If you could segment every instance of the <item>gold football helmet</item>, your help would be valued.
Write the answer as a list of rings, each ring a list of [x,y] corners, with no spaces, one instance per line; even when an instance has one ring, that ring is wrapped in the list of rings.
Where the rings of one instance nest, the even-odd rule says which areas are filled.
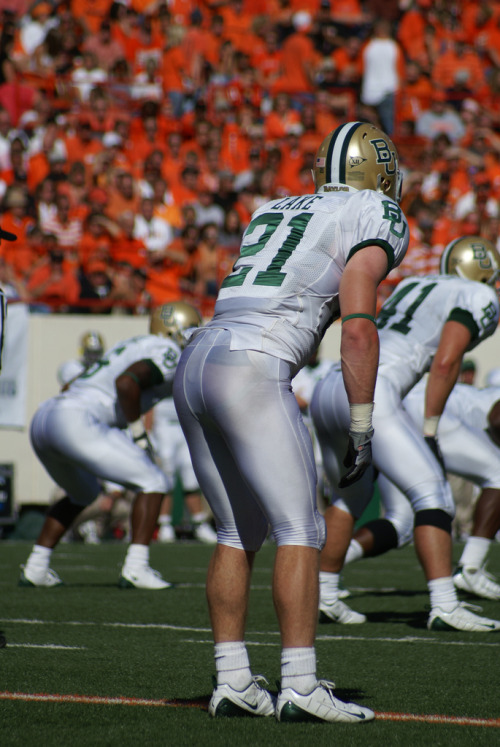
[[[80,342],[80,357],[84,366],[88,367],[101,358],[104,352],[104,341],[102,336],[96,331],[89,331],[82,336]]]
[[[401,196],[402,176],[399,167],[399,157],[396,149],[390,138],[382,131],[370,123],[358,122],[350,122],[340,126],[329,134],[320,146],[316,155],[313,177],[316,192],[339,191],[338,184],[347,185],[359,190],[370,189],[384,194],[398,202]]]
[[[485,238],[473,235],[460,237],[450,242],[443,251],[440,262],[440,270],[441,274],[457,275],[463,278],[489,284],[494,286],[500,274],[500,255],[493,243]]]
[[[202,322],[202,318],[200,313],[195,307],[188,303],[183,301],[176,301],[156,308],[151,313],[149,330],[151,334],[161,335],[167,337],[171,337],[182,349],[186,343],[186,339],[184,334],[187,329],[201,326]]]

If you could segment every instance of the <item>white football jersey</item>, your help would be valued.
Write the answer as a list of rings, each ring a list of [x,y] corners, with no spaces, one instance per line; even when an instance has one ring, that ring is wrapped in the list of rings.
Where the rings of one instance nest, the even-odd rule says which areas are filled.
[[[267,203],[255,211],[242,239],[241,251],[232,271],[223,281],[216,304],[214,318],[205,326],[228,329],[231,333],[231,349],[262,351],[300,366],[305,365],[320,342],[328,326],[339,317],[338,292],[343,271],[350,257],[361,248],[371,245],[381,246],[388,255],[388,271],[400,263],[407,249],[409,232],[405,216],[394,201],[372,190],[355,190],[339,184],[338,191],[278,199]]]
[[[454,416],[471,428],[482,430],[488,429],[488,414],[495,403],[500,400],[500,387],[488,387],[481,389],[474,386],[462,383],[457,383],[449,396],[444,409],[444,414]],[[425,397],[426,379],[424,378],[409,392],[404,401],[405,408],[411,415],[413,420],[419,424],[423,424]]]
[[[56,374],[58,383],[62,386],[66,385],[73,379],[80,375],[85,370],[85,366],[80,361],[75,359],[76,360],[69,360],[62,363],[59,367]]]
[[[118,404],[115,385],[116,378],[134,363],[143,360],[148,360],[158,369],[162,377],[161,382],[141,394],[141,413],[145,413],[158,402],[171,394],[174,375],[181,352],[177,344],[172,339],[156,335],[143,335],[128,339],[117,344],[107,351],[102,358],[91,366],[69,385],[69,389],[58,396],[65,398],[84,400],[89,411],[102,422],[120,427],[126,427],[126,420]]]
[[[495,289],[485,284],[448,275],[409,276],[399,284],[383,305],[377,318],[380,340],[380,359],[378,375],[390,379],[403,398],[428,369],[439,344],[443,327],[448,320],[457,321],[465,325],[471,332],[471,342],[467,350],[472,349],[496,330],[499,318],[499,305]]]

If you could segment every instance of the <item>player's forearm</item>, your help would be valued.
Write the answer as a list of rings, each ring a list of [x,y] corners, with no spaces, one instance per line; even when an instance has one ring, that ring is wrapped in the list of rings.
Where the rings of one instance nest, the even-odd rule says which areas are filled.
[[[460,360],[444,365],[435,360],[431,367],[426,389],[425,406],[424,418],[429,418],[439,416],[442,414],[448,398],[457,380],[460,369]]]
[[[374,323],[368,319],[361,318],[348,320],[342,327],[341,346],[341,353],[342,371],[347,395],[350,403],[363,404],[373,402],[379,356],[379,342],[377,329]]]

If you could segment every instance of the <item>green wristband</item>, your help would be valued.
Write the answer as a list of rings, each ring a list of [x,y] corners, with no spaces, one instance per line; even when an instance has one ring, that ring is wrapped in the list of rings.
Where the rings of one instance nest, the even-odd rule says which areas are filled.
[[[129,371],[125,371],[122,375],[130,377],[133,381],[135,381],[140,387],[140,382],[138,376],[134,373]]]
[[[369,314],[361,313],[354,313],[346,316],[342,318],[342,323],[343,323],[347,320],[354,318],[362,318],[367,319],[375,324],[376,324],[376,322],[375,317]]]

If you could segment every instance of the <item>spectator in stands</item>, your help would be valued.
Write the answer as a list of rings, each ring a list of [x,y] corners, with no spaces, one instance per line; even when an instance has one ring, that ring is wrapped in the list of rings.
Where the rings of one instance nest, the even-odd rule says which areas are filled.
[[[76,65],[71,74],[71,82],[75,89],[79,100],[84,104],[88,102],[91,90],[97,85],[105,83],[107,79],[107,73],[105,69],[99,66],[98,60],[96,54],[92,51],[88,49],[83,52],[80,65]]]
[[[432,70],[432,82],[435,87],[446,92],[451,96],[455,96],[459,100],[471,95],[483,86],[485,78],[484,66],[480,58],[470,45],[463,31],[459,31],[454,36],[442,41],[442,50],[436,60]]]
[[[81,303],[78,309],[78,313],[94,313],[107,314],[111,313],[112,303],[114,299],[112,293],[114,286],[111,272],[108,264],[102,261],[94,259],[89,261],[85,267],[81,269],[79,277],[80,287],[79,299]]]
[[[72,310],[77,302],[80,294],[80,286],[74,266],[65,256],[58,246],[58,240],[56,234],[44,234],[43,244],[46,251],[46,255],[38,267],[34,269],[27,283],[27,290],[29,294],[32,309],[49,313],[54,312],[66,313]]]
[[[88,35],[83,45],[83,51],[93,53],[98,65],[109,74],[117,60],[122,59],[125,55],[125,50],[120,42],[113,38],[111,30],[111,23],[107,20],[102,20],[98,33],[94,35]]]
[[[207,188],[201,188],[198,194],[198,198],[192,204],[196,214],[196,224],[199,228],[208,223],[215,223],[220,229],[224,222],[225,213],[221,206],[216,203],[214,193]]]
[[[464,221],[473,213],[477,213],[477,220],[480,222],[486,218],[499,217],[499,208],[498,201],[491,196],[491,182],[487,174],[483,172],[477,172],[472,179],[472,188],[467,191],[455,204],[454,213],[455,218],[460,221]]]
[[[452,142],[457,142],[463,137],[465,130],[464,124],[457,113],[447,102],[447,94],[440,90],[437,90],[432,93],[430,108],[422,112],[416,119],[416,134],[427,138],[431,140],[439,133],[446,133]]]
[[[320,59],[308,34],[311,28],[312,22],[311,14],[305,10],[300,10],[293,15],[293,32],[285,40],[282,45],[281,66],[281,75],[274,83],[271,89],[273,93],[285,92],[295,96],[313,92],[316,72]]]
[[[135,213],[130,210],[124,210],[118,217],[116,222],[119,230],[112,235],[112,241],[110,249],[111,258],[113,263],[120,262],[127,262],[135,268],[143,268],[147,266],[147,262],[148,252],[143,240],[134,237]]]
[[[146,197],[141,200],[139,211],[135,216],[134,229],[133,228],[134,237],[142,241],[146,247],[147,251],[149,255],[163,255],[165,251],[174,238],[174,232],[172,226],[164,219],[154,214],[154,201],[152,197]]]
[[[372,35],[362,52],[363,70],[361,89],[361,100],[364,105],[374,109],[382,129],[390,135],[394,133],[395,119],[395,100],[404,76],[404,62],[402,50],[393,36],[390,22],[385,19],[380,19],[375,22]]]
[[[64,192],[58,192],[55,198],[56,214],[48,215],[46,219],[41,225],[42,229],[47,233],[54,234],[58,240],[58,245],[63,253],[68,257],[74,260],[78,257],[79,246],[83,230],[82,219],[72,213],[69,196]]]
[[[117,172],[114,176],[114,183],[110,185],[109,192],[109,200],[106,210],[106,214],[112,219],[117,220],[124,212],[129,211],[135,214],[137,212],[140,202],[140,196],[131,172],[123,170]]]

